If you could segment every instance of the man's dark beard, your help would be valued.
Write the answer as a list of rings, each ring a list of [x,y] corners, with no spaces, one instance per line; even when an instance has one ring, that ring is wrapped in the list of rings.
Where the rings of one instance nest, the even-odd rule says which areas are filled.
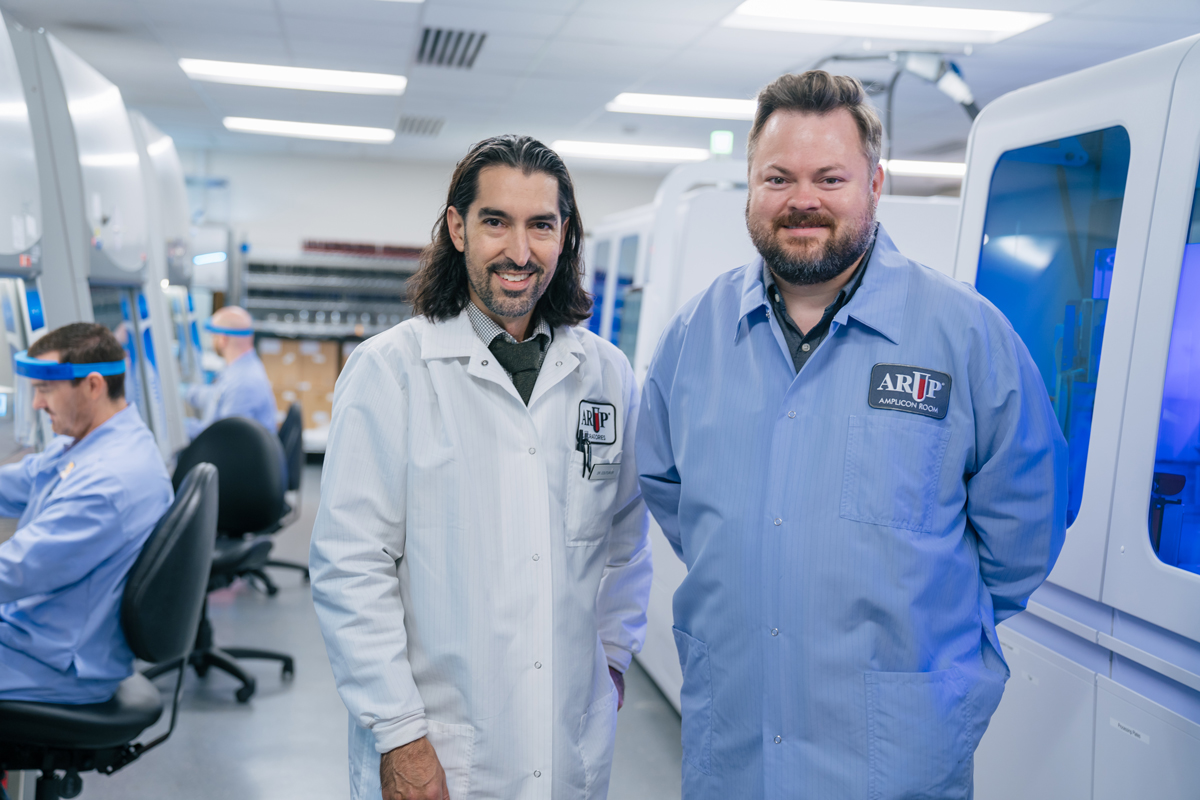
[[[479,286],[468,268],[468,280],[489,312],[504,317],[520,317],[532,311],[539,301],[546,287],[535,285],[532,293],[523,299],[518,292],[515,298],[502,287],[499,294],[493,292],[489,280],[491,274],[499,272],[532,272],[536,281],[540,282],[543,278],[545,270],[531,261],[523,268],[510,259],[505,258],[489,265],[486,269],[483,283]]]
[[[825,215],[795,211],[788,215],[771,220],[766,227],[751,225],[747,206],[747,224],[752,241],[768,267],[778,279],[793,285],[813,285],[828,282],[841,274],[865,253],[871,242],[875,227],[873,206],[860,220],[844,222],[840,227],[832,218]],[[829,227],[833,234],[814,258],[790,255],[775,237],[776,231],[786,227]],[[839,233],[838,227],[846,229]]]

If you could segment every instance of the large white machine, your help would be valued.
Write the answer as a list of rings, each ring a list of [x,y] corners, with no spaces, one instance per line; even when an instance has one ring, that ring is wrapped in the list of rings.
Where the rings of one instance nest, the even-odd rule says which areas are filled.
[[[0,143],[0,225],[0,310],[3,320],[4,353],[0,358],[0,463],[20,457],[23,449],[22,441],[32,432],[15,430],[13,403],[15,392],[12,355],[26,348],[35,331],[44,327],[38,281],[43,265],[43,222],[41,194],[32,128],[11,42],[4,32],[0,30]]]
[[[118,89],[53,36],[9,22],[3,31],[4,47],[9,49],[13,68],[5,71],[6,79],[20,77],[14,107],[20,106],[32,135],[42,219],[25,225],[26,239],[40,226],[41,237],[27,259],[38,264],[26,278],[25,312],[28,342],[47,330],[75,321],[98,321],[113,329],[128,353],[127,396],[154,432],[165,459],[186,444],[176,360],[162,355],[173,353],[171,318],[162,288],[168,277],[168,259],[178,252],[178,225],[167,218],[175,198],[163,189],[174,177],[160,166],[173,144],[141,117],[129,117]],[[20,139],[4,139],[4,157],[20,147]]]
[[[1048,582],[1034,594],[1027,611],[1001,626],[1000,639],[1013,676],[976,759],[976,796],[982,800],[1151,797],[1166,800],[1200,797],[1200,412],[1200,205],[1196,202],[1200,179],[1200,37],[1195,37],[1011,93],[987,106],[972,131],[954,276],[972,283],[1007,315],[1037,361],[1070,447],[1068,526],[1065,548]]]
[[[629,358],[640,382],[645,377],[658,340],[675,312],[722,273],[757,258],[744,222],[747,164],[740,161],[716,161],[679,166],[664,179],[652,203],[608,216],[592,229],[587,249],[588,280],[595,301],[589,328],[620,347]],[[949,275],[953,268],[960,202],[955,198],[882,196],[876,215],[904,253]],[[672,597],[687,572],[656,524],[650,523],[655,570],[649,607],[647,640],[638,660],[678,710],[682,677],[672,632]]]

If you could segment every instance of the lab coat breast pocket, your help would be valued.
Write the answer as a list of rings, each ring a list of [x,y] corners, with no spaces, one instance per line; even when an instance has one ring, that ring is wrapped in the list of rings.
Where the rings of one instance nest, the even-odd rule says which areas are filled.
[[[900,418],[899,412],[887,412],[887,415],[849,416],[840,512],[843,519],[925,533],[932,531],[934,510],[944,457],[950,437],[949,426],[919,420]]]
[[[601,453],[601,448],[593,448],[592,477],[584,473],[583,452],[574,452],[568,468],[565,512],[566,530],[566,545],[572,547],[587,547],[602,544],[611,526],[620,473],[621,451]]]

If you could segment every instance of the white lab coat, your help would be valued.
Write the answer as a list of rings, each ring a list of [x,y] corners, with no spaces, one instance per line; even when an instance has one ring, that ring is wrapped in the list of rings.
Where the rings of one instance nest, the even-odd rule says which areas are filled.
[[[584,329],[557,328],[527,408],[508,376],[476,335],[465,312],[442,324],[415,317],[357,347],[337,384],[311,557],[313,595],[340,693],[350,712],[350,774],[353,798],[379,799],[379,754],[428,735],[446,772],[452,800],[472,798],[605,798],[615,733],[617,697],[607,667],[625,670],[643,641],[651,572],[646,510],[639,493],[632,441],[639,401],[638,389],[626,357],[614,347]],[[576,442],[582,401],[611,404],[616,412],[615,443],[592,447],[593,463],[621,463],[616,479],[587,480]]]

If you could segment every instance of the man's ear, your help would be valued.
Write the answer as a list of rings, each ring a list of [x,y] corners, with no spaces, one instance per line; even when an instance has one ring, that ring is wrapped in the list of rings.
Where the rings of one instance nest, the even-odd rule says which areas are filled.
[[[448,231],[454,245],[459,252],[465,252],[465,220],[463,216],[455,206],[448,206],[446,212],[446,218]]]
[[[96,372],[92,372],[85,376],[84,381],[87,386],[87,392],[90,398],[94,400],[107,395],[107,382],[103,376]]]

